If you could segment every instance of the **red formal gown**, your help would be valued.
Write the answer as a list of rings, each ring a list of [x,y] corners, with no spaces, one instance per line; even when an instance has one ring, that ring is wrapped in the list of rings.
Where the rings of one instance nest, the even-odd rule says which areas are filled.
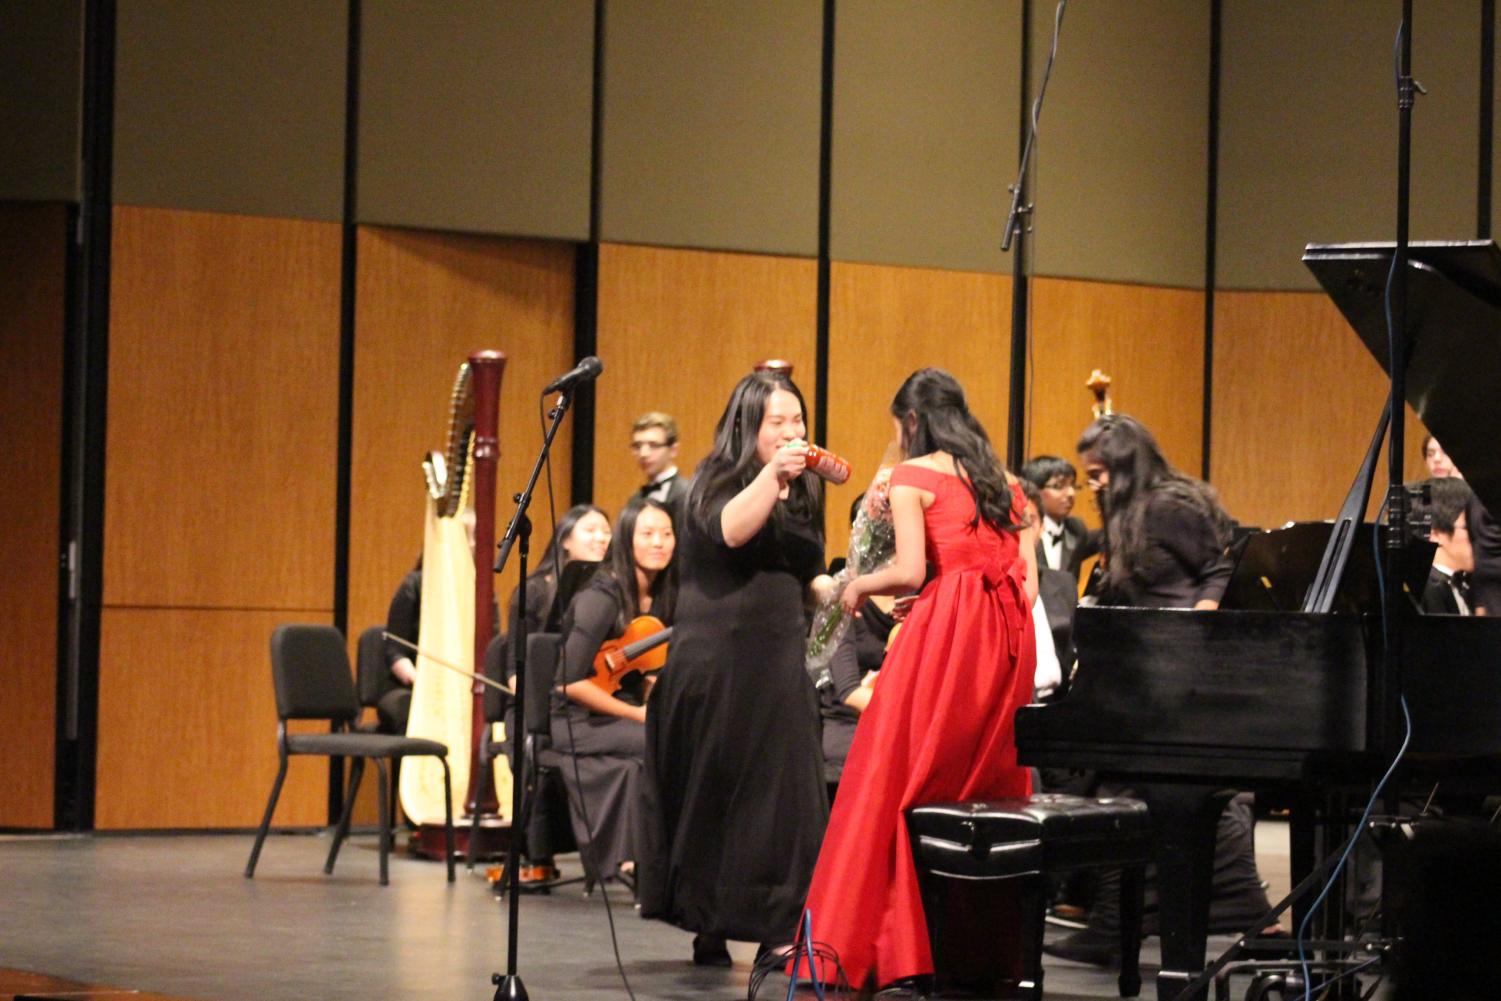
[[[984,521],[972,528],[975,506],[966,485],[956,476],[906,464],[896,467],[891,483],[931,491],[936,498],[924,515],[927,559],[938,569],[914,605],[885,660],[873,698],[859,721],[814,873],[808,900],[815,939],[835,948],[851,985],[884,985],[896,979],[932,973],[933,967],[923,911],[903,813],[910,806],[940,801],[1025,796],[1031,791],[1028,772],[1017,765],[1013,721],[1015,709],[1031,701],[1036,655],[1032,621],[1024,588],[1025,570],[1016,533],[995,531]],[[1019,513],[1025,505],[1021,489],[1013,487],[1013,508]]]

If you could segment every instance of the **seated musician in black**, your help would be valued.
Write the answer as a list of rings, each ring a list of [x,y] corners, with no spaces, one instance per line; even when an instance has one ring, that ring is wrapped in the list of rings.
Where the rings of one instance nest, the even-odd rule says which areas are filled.
[[[381,695],[376,708],[382,732],[405,734],[410,710],[412,688],[416,675],[415,656],[409,647],[388,639],[384,642],[385,662],[396,685]],[[419,556],[416,566],[404,576],[390,602],[385,631],[413,645],[417,645],[420,624],[422,561]]]
[[[628,502],[619,517],[605,563],[573,600],[563,620],[564,647],[560,672],[561,694],[553,696],[552,747],[567,757],[560,768],[569,796],[576,837],[594,875],[602,879],[630,870],[636,857],[645,739],[645,695],[652,681],[635,672],[615,693],[596,682],[595,658],[605,642],[620,637],[635,617],[648,614],[670,626],[676,594],[675,537],[671,513],[663,502],[639,496]]]
[[[862,604],[860,614],[839,641],[829,665],[831,683],[820,689],[820,710],[823,726],[824,771],[831,802],[834,797],[860,715],[869,704],[891,634],[897,624],[893,612],[897,599],[885,596],[872,596]]]
[[[1474,558],[1467,525],[1467,506],[1471,503],[1472,491],[1463,479],[1456,477],[1430,479],[1426,484],[1429,500],[1424,506],[1431,523],[1427,537],[1436,546],[1430,571],[1419,604],[1425,614],[1472,615],[1472,597],[1467,579],[1474,568]]]
[[[1217,609],[1233,569],[1225,551],[1231,539],[1231,523],[1211,487],[1178,471],[1168,462],[1151,434],[1141,423],[1125,415],[1108,415],[1089,425],[1078,443],[1081,465],[1104,518],[1106,559],[1100,603],[1141,607]],[[1226,807],[1218,826],[1209,920],[1211,931],[1242,931],[1270,909],[1254,859],[1254,817],[1248,796],[1238,796]],[[1105,966],[1119,959],[1119,875],[1102,876],[1086,928],[1044,947],[1051,955]],[[1130,789],[1102,786],[1100,795],[1130,795]],[[1148,924],[1152,923],[1153,880],[1148,877]]]

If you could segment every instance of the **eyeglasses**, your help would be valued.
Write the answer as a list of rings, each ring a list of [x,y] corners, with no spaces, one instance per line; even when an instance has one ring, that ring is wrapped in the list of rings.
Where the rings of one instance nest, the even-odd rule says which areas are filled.
[[[630,451],[634,453],[645,452],[653,452],[668,448],[671,444],[668,442],[638,441],[632,441],[629,446]]]

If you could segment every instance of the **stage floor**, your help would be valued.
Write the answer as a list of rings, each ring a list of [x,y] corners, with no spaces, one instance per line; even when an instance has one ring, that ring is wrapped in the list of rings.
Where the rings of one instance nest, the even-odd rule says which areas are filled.
[[[448,885],[439,864],[393,855],[388,888],[378,886],[376,838],[358,835],[345,845],[333,876],[321,873],[329,839],[319,835],[274,835],[267,840],[254,881],[242,878],[250,835],[0,836],[0,967],[191,1001],[369,1001],[373,999],[489,999],[495,994],[489,976],[505,968],[506,913],[478,868]],[[609,924],[600,893],[585,899],[575,886],[521,900],[519,968],[531,998],[601,1001],[627,998],[612,955]],[[638,999],[744,999],[755,944],[730,944],[736,964],[729,970],[696,968],[689,963],[691,935],[637,916],[627,892],[610,890],[624,968]],[[1047,959],[1045,993],[1053,1001],[1117,998],[1114,972]],[[1276,899],[1286,882],[1286,828],[1265,822],[1258,827],[1259,863]],[[1159,957],[1156,938],[1143,945],[1142,962],[1147,997]],[[35,987],[0,974],[0,1001]],[[764,987],[761,999],[783,996],[786,980]],[[577,856],[564,858],[565,875],[578,872]],[[1212,952],[1229,945],[1229,938],[1214,937]]]

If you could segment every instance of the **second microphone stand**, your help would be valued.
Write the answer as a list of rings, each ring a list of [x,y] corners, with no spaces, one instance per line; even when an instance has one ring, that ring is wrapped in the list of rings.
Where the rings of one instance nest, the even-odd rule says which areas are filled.
[[[497,986],[493,1001],[528,1001],[528,995],[517,969],[519,921],[519,864],[523,831],[517,820],[522,814],[527,752],[525,720],[527,628],[525,611],[531,522],[527,514],[537,482],[550,454],[553,441],[573,400],[574,390],[571,386],[562,390],[556,403],[549,412],[550,423],[525,488],[514,496],[517,508],[500,543],[494,571],[498,575],[503,572],[513,547],[519,542],[517,604],[521,611],[512,639],[515,672],[513,726],[519,733],[510,735],[513,748],[512,820],[506,869],[508,905],[507,973],[492,975],[492,983]]]

